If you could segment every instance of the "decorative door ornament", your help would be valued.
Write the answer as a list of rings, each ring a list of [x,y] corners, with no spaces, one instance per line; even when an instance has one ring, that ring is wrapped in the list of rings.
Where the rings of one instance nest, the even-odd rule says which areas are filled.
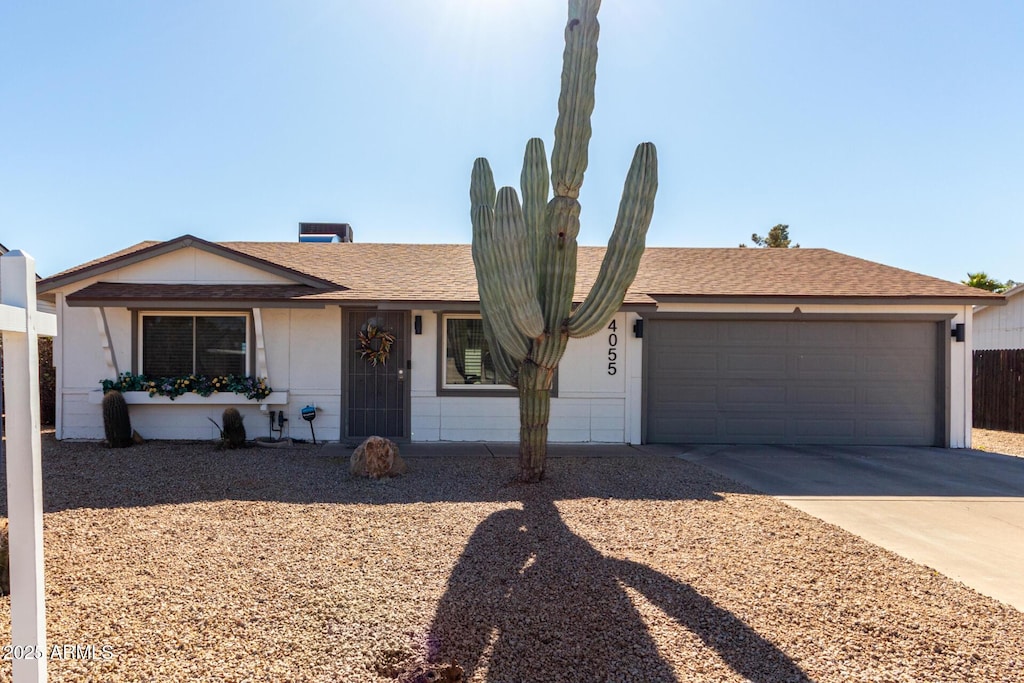
[[[396,339],[395,335],[383,327],[380,320],[376,318],[371,318],[361,327],[358,336],[360,357],[369,362],[371,366],[386,365],[393,345]]]

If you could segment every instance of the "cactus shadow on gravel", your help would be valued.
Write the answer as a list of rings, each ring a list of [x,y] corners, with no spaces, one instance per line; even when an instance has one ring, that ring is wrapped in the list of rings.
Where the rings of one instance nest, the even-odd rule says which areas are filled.
[[[812,681],[786,654],[730,612],[718,606],[690,586],[639,563],[605,556],[567,526],[552,499],[534,489],[523,494],[523,509],[507,509],[492,514],[476,528],[450,577],[447,589],[438,607],[428,639],[435,651],[426,654],[436,661],[457,660],[466,670],[467,680],[507,681],[518,680],[599,681],[640,680],[663,683],[681,680],[660,654],[642,618],[624,588],[629,587],[716,653],[725,665],[752,683],[787,681],[806,683]]]

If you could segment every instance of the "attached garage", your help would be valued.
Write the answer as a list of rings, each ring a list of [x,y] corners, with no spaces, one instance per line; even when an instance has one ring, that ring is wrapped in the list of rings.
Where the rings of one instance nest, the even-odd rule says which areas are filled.
[[[946,440],[946,383],[949,336],[949,320],[836,320],[660,318],[646,320],[644,359],[644,441],[654,443],[854,444],[859,445],[944,445]]]

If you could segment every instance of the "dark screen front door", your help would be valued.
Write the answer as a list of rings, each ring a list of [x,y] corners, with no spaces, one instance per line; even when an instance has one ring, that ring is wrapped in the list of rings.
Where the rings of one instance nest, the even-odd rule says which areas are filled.
[[[351,310],[346,313],[345,345],[345,358],[347,410],[346,436],[358,440],[373,435],[397,439],[407,439],[408,369],[408,313],[403,311]],[[364,346],[360,338],[361,332],[365,335],[371,325],[394,336],[386,361],[373,364],[369,356],[360,356]],[[379,348],[380,340],[370,343],[374,350]]]

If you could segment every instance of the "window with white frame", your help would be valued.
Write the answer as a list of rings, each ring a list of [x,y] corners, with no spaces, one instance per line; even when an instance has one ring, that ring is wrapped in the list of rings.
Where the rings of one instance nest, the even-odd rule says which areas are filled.
[[[458,387],[485,386],[500,388],[511,388],[501,382],[497,374],[491,354],[489,345],[483,331],[483,323],[480,315],[445,315],[443,328],[445,356],[442,369],[443,387]]]
[[[199,376],[248,375],[249,317],[246,313],[224,313],[208,314],[161,312],[141,314],[139,330],[140,367],[143,374],[153,376],[177,376],[193,374]]]

